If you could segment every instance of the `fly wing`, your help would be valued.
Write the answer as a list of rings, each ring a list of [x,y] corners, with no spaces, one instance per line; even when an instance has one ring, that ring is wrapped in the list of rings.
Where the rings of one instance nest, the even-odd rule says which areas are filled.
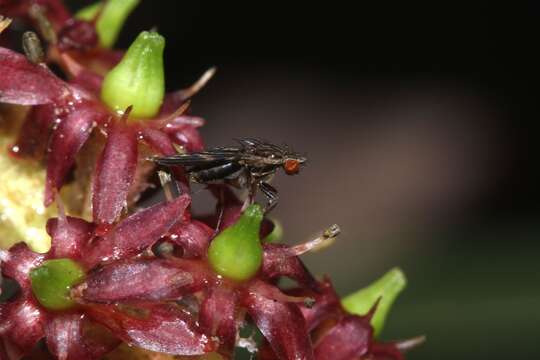
[[[215,166],[229,162],[237,161],[241,155],[239,149],[233,148],[214,148],[206,151],[182,154],[177,154],[169,156],[152,158],[151,160],[158,164],[168,166],[183,166],[189,168],[206,168]]]

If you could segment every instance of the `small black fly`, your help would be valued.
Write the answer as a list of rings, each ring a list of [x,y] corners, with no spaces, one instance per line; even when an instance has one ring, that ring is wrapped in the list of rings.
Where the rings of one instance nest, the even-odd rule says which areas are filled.
[[[280,146],[255,138],[234,139],[240,144],[235,147],[215,147],[204,151],[191,153],[181,153],[170,156],[151,158],[158,164],[168,166],[183,166],[189,175],[192,182],[207,184],[222,182],[232,185],[238,188],[248,188],[252,200],[258,188],[268,198],[267,213],[278,203],[278,191],[268,183],[280,166],[289,175],[293,175],[299,172],[301,165],[305,164],[306,158],[292,151],[286,146]]]

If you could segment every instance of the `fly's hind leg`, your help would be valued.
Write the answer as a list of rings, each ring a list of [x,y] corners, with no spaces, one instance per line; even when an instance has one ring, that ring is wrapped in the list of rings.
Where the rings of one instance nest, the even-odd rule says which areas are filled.
[[[260,182],[259,187],[262,193],[268,198],[268,202],[265,211],[266,214],[270,212],[277,204],[279,199],[278,192],[274,187],[269,184],[265,182]]]

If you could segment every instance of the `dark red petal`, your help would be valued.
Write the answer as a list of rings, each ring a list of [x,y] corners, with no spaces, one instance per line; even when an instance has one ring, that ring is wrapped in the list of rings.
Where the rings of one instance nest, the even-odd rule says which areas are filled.
[[[137,161],[137,141],[135,135],[132,130],[123,124],[117,122],[109,133],[105,147],[97,163],[93,186],[93,198],[92,198],[94,222],[98,224],[111,224],[115,222],[123,208],[126,206],[128,191],[134,177]]]
[[[61,29],[58,35],[58,48],[60,51],[77,50],[82,51],[94,48],[98,43],[98,38],[95,27],[91,22],[78,20],[74,19],[70,19]]]
[[[52,245],[49,253],[52,258],[66,258],[79,259],[83,249],[93,236],[94,230],[94,225],[82,219],[71,217],[67,217],[65,220],[54,218],[48,220],[47,225],[47,231],[52,239]]]
[[[301,311],[305,318],[308,331],[315,329],[321,322],[335,315],[339,315],[342,311],[340,300],[329,280],[327,278],[324,282],[320,283],[318,287],[319,291],[309,294],[292,292],[291,294],[296,296],[301,295],[314,297],[315,303],[310,307],[303,305],[299,305]]]
[[[185,148],[189,152],[202,151],[204,148],[204,143],[200,134],[196,128],[188,125],[184,127],[180,130],[171,132],[169,134],[175,143]]]
[[[183,130],[186,126],[190,126],[194,128],[202,127],[205,123],[204,119],[200,117],[189,115],[181,115],[169,119],[163,118],[159,119],[157,123],[160,124],[164,131],[168,133],[172,133]]]
[[[2,338],[0,336],[0,360],[9,360],[10,358],[8,355],[6,347]],[[0,315],[1,317],[1,312]]]
[[[51,314],[50,318],[45,327],[45,334],[49,351],[57,358],[61,360],[84,360],[101,359],[104,355],[112,350],[118,345],[119,341],[111,336],[108,330],[96,324],[92,324],[84,314],[75,312],[77,313],[59,313]]]
[[[30,291],[30,283],[29,272],[34,268],[40,265],[45,260],[46,256],[43,254],[36,253],[32,251],[23,243],[18,243],[11,248],[7,254],[7,258],[2,261],[2,274],[11,278],[18,282],[18,283],[24,291]]]
[[[202,332],[190,315],[175,305],[148,305],[144,307],[132,308],[128,311],[122,312],[114,305],[94,305],[88,307],[87,312],[93,319],[107,327],[118,337],[129,344],[153,351],[177,355],[199,355],[216,350],[217,345],[214,341]]]
[[[165,95],[163,103],[160,110],[160,115],[164,116],[169,115],[173,113],[184,104],[187,99],[184,95],[185,93],[181,90],[177,91],[171,92]]]
[[[69,82],[72,85],[77,86],[93,94],[99,94],[100,92],[103,80],[103,76],[95,73],[84,68],[84,69],[71,79]]]
[[[3,309],[0,312],[0,338],[4,337],[22,352],[29,352],[34,346],[44,335],[44,326],[46,322],[46,315],[40,307],[35,303],[33,299],[24,297],[13,302],[5,304]]]
[[[5,48],[0,48],[0,102],[24,105],[34,105],[57,102],[71,94],[68,85],[58,78],[44,66],[36,65],[31,63],[22,55]]]
[[[89,137],[95,124],[108,116],[91,103],[85,101],[76,105],[75,109],[62,121],[54,132],[51,141],[50,150],[47,161],[47,174],[46,179],[45,202],[46,206],[50,205],[54,200],[56,192],[60,189],[68,172],[73,165],[77,154]]]
[[[138,300],[177,300],[184,294],[198,291],[207,286],[213,276],[202,264],[179,259],[157,259],[141,259],[116,262],[104,266],[88,275],[86,280],[74,289],[74,296],[86,302],[110,303],[120,301],[124,302]]]
[[[59,313],[53,315],[45,327],[46,340],[49,351],[57,358],[61,360],[82,360],[101,359],[103,355],[114,349],[118,344],[118,340],[111,338],[108,330],[90,323],[87,318],[81,313]]]
[[[45,154],[51,130],[55,121],[58,117],[56,107],[52,104],[33,106],[28,113],[19,133],[17,141],[10,151],[15,156],[25,157],[26,156],[41,159]]]
[[[59,28],[71,18],[71,15],[67,8],[64,5],[62,0],[34,0],[32,1],[24,0],[22,1],[30,4],[35,3],[40,5],[45,8],[46,13],[46,17],[52,22],[52,24]]]
[[[318,290],[318,283],[300,259],[296,256],[291,256],[287,250],[289,246],[282,244],[264,244],[264,252],[262,270],[262,274],[269,279],[275,279],[284,276],[295,280],[300,284],[314,290]]]
[[[169,238],[167,239],[183,248],[183,258],[200,258],[206,256],[209,244],[214,232],[215,231],[201,221],[193,220],[188,223],[178,222],[171,229]]]
[[[315,345],[315,358],[318,360],[347,360],[359,358],[368,353],[373,336],[373,330],[367,319],[357,316],[344,316],[340,321],[319,339]]]
[[[104,237],[99,239],[94,243],[90,245],[83,261],[90,267],[102,261],[117,260],[133,256],[142,250],[151,246],[158,240],[167,233],[173,224],[180,219],[190,202],[190,197],[186,194],[177,198],[170,202],[161,203],[148,208],[131,215],[120,223]]]
[[[176,153],[171,140],[170,140],[169,136],[160,130],[155,129],[147,127],[143,127],[140,131],[143,140],[155,151],[163,155],[172,155]]]
[[[307,330],[304,318],[298,307],[292,303],[285,303],[277,301],[262,294],[279,291],[278,289],[260,281],[256,281],[248,290],[241,300],[253,320],[270,344],[278,359],[283,360],[310,359],[314,359],[313,350]]]
[[[82,360],[89,359],[82,340],[82,321],[83,315],[78,313],[69,313],[65,314],[57,314],[49,321],[45,327],[45,331],[47,346],[50,352],[59,360]]]
[[[237,302],[236,295],[230,290],[223,288],[215,287],[202,302],[199,313],[199,322],[205,333],[219,337],[221,345],[220,351],[226,355],[231,355],[235,346],[237,330],[235,312]]]
[[[167,134],[160,130],[145,126],[139,129],[140,136],[144,142],[148,144],[154,151],[162,155],[172,155],[177,153],[170,138]],[[182,187],[182,192],[189,192],[189,182],[186,176],[184,169],[180,167],[175,167],[170,169],[175,178],[181,182],[178,185]]]
[[[104,76],[114,67],[121,61],[125,54],[125,50],[121,50],[98,48],[94,48],[91,52],[87,52],[82,54],[73,54],[73,56],[87,68],[90,69],[100,75]]]
[[[402,354],[398,349],[393,343],[373,343],[371,349],[370,353],[374,360],[404,360],[404,356]]]
[[[31,5],[36,4],[40,5],[45,10],[45,14],[48,20],[50,20],[54,26],[59,27],[67,21],[71,16],[69,12],[61,0],[5,0],[0,2],[0,6],[2,6],[3,15],[8,15],[11,17],[25,17],[29,16],[29,9]]]

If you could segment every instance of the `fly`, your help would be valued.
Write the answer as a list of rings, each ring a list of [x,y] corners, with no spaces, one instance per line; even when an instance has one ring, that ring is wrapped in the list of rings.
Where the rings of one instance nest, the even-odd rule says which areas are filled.
[[[207,184],[222,182],[232,185],[238,188],[248,188],[251,200],[259,189],[268,199],[267,212],[274,208],[278,201],[278,191],[268,183],[278,169],[282,168],[287,175],[296,175],[300,170],[301,166],[305,164],[307,159],[299,154],[292,151],[286,146],[280,146],[255,138],[241,138],[236,140],[240,146],[226,147],[215,147],[204,151],[191,153],[182,153],[169,156],[151,158],[158,164],[166,166],[184,166],[192,182]]]

